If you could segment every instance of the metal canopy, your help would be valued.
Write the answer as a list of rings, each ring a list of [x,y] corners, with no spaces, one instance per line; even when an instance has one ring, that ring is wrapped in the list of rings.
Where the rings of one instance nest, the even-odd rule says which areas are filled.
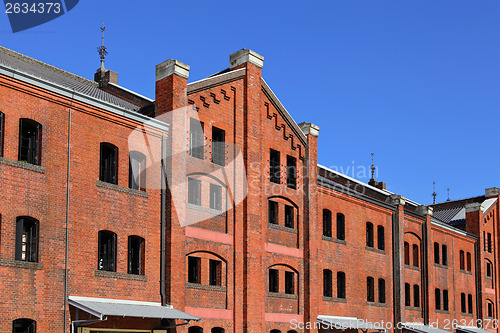
[[[374,324],[364,320],[353,317],[346,317],[332,316],[320,315],[316,317],[318,322],[322,327],[333,329],[343,330],[350,329],[372,330],[385,331],[387,330],[377,324]]]
[[[403,330],[406,330],[417,333],[451,333],[448,331],[444,330],[427,325],[425,325],[422,323],[403,323],[402,326]]]
[[[111,299],[87,297],[71,296],[69,298],[69,305],[95,316],[102,320],[107,316],[132,317],[147,318],[170,319],[191,320],[200,321],[201,319],[178,310],[169,305],[163,306],[159,303]]]
[[[457,326],[457,329],[456,327],[457,332],[472,333],[491,333],[491,332],[482,328],[475,327],[471,326]]]

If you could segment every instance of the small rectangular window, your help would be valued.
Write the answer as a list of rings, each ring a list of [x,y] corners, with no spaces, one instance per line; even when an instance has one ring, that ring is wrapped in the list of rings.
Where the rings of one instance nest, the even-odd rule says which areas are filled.
[[[292,228],[294,228],[294,207],[289,205],[285,205],[285,227]]]
[[[332,274],[331,270],[326,270],[323,270],[323,296],[328,297],[332,297]]]
[[[275,293],[279,292],[279,271],[275,269],[269,269],[269,292],[275,292]]]
[[[414,295],[414,299],[413,301],[414,307],[420,307],[420,292],[419,285],[414,285],[413,287]]]
[[[223,166],[225,165],[225,131],[216,127],[212,127],[212,162],[215,164]]]
[[[378,282],[378,302],[381,303],[386,303],[385,286],[385,280],[383,279],[379,279]]]
[[[190,120],[190,155],[195,158],[204,159],[204,139],[203,124],[204,123],[192,118]]]
[[[405,284],[405,306],[411,306],[411,288],[410,284],[406,283]]]
[[[210,187],[210,208],[213,209],[218,210],[222,210],[222,188],[220,185],[212,184],[211,182]]]
[[[332,215],[331,211],[327,209],[323,209],[323,236],[328,237],[332,237]]]
[[[494,314],[492,313],[494,312],[493,309],[493,303],[492,303],[488,301],[487,304],[487,317],[489,318],[493,318]]]
[[[38,221],[31,218],[25,217],[18,217],[16,224],[16,241],[15,256],[16,260],[31,262],[38,262]]]
[[[374,302],[375,300],[374,280],[373,278],[374,277],[368,277],[367,280],[367,301],[370,302]]]
[[[488,252],[491,253],[492,253],[492,235],[491,233],[487,233],[487,238]]]
[[[144,238],[137,236],[128,236],[128,274],[144,275]]]
[[[382,226],[377,226],[377,246],[379,250],[385,250],[385,236],[384,227]]]
[[[434,243],[434,263],[436,264],[440,264],[440,247],[438,243]]]
[[[273,201],[269,201],[269,211],[268,216],[270,225],[271,224],[278,224],[278,203]]]
[[[222,285],[222,262],[218,260],[212,260],[211,258],[210,262],[209,273],[210,277],[209,281],[210,285],[213,285],[218,286]]]
[[[285,293],[288,294],[294,294],[294,272],[286,271],[285,274]]]
[[[471,314],[473,313],[473,298],[472,294],[468,294],[468,313]]]
[[[201,271],[201,258],[197,257],[193,257],[189,256],[188,259],[188,282],[191,283],[195,283],[197,284],[201,283],[201,279],[200,275]]]
[[[466,297],[465,293],[461,293],[461,311],[462,313],[466,313]]]
[[[346,297],[346,276],[344,272],[337,272],[337,298],[341,299],[345,299]]]
[[[287,155],[287,185],[289,188],[296,189],[297,181],[296,158],[291,156]]]
[[[116,271],[116,234],[110,231],[99,231],[98,236],[98,245],[99,249],[98,258],[98,269],[106,271]]]
[[[447,247],[446,245],[442,245],[442,265],[447,266]]]
[[[448,290],[443,290],[443,309],[444,311],[448,311],[449,309],[449,305]]]
[[[374,227],[372,223],[371,222],[367,222],[366,225],[366,246],[369,247],[374,247]]]
[[[337,213],[337,222],[336,229],[337,239],[341,240],[345,240],[345,216],[341,213]]]
[[[41,137],[41,132],[42,126],[38,123],[32,120],[28,119],[20,119],[19,146],[19,153],[18,157],[19,161],[37,165],[40,165]]]
[[[146,156],[140,152],[134,151],[129,152],[129,188],[144,191],[146,188]]]
[[[486,264],[486,276],[490,278],[492,277],[492,264],[488,262]]]
[[[118,148],[112,144],[104,142],[100,144],[100,175],[99,179],[104,182],[115,184],[118,184]]]
[[[440,289],[435,289],[435,309],[437,310],[441,310],[441,296]]]
[[[280,172],[281,174],[280,167],[280,152],[272,149],[270,151],[270,181],[274,183],[280,183]]]
[[[192,178],[188,178],[188,203],[196,205],[201,205],[201,181],[197,179]]]
[[[472,270],[472,260],[471,253],[469,252],[467,252],[466,257],[466,262],[467,266],[466,267],[467,271],[471,272]]]

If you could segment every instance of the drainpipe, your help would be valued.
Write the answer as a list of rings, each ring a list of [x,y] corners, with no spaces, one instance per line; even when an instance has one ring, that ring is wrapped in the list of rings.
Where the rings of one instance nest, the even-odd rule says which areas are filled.
[[[166,213],[166,183],[165,160],[165,153],[166,145],[165,138],[165,134],[163,131],[162,135],[161,152],[161,233],[160,256],[160,289],[161,301],[162,307],[166,305],[165,277],[166,256],[165,255],[165,245]]]
[[[69,188],[70,174],[71,143],[71,135],[72,113],[72,104],[74,100],[74,90],[73,90],[70,104],[69,108],[68,129],[68,138],[67,145],[68,143],[67,158],[67,168],[66,197],[66,202],[65,241],[65,259],[64,282],[64,306],[63,329],[63,333],[66,333],[66,322],[68,302],[68,269],[69,233],[69,202],[70,198],[69,194],[70,192]]]

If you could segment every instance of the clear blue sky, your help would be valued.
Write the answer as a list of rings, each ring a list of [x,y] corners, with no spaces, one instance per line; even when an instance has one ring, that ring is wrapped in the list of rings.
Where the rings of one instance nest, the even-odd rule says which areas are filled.
[[[319,163],[352,173],[370,165],[370,152],[375,152],[376,164],[379,168],[378,180],[387,181],[388,189],[423,204],[431,203],[432,182],[437,181],[438,202],[446,200],[446,187],[451,188],[451,199],[482,195],[487,187],[500,186],[499,122],[500,118],[500,2],[492,0],[407,0],[251,1],[108,1],[82,0],[74,9],[56,20],[23,32],[12,33],[5,13],[0,20],[1,45],[90,79],[100,63],[96,49],[100,42],[100,25],[104,22],[107,28],[105,43],[109,51],[105,66],[119,73],[119,84],[154,99],[154,66],[170,57],[191,65],[190,81],[197,80],[228,67],[230,53],[243,48],[250,48],[265,56],[263,75],[295,120],[315,123],[321,127],[319,141]],[[370,175],[354,174],[355,177],[367,182]]]

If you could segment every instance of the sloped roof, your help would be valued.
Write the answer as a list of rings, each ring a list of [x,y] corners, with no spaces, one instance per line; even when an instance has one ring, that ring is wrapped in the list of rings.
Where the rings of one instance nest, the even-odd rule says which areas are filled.
[[[4,47],[0,46],[0,66],[9,69],[15,74],[15,72],[21,72],[53,83],[86,95],[123,108],[135,111],[141,107],[128,101],[100,89],[97,83],[87,79],[63,70],[19,53],[11,50]]]

